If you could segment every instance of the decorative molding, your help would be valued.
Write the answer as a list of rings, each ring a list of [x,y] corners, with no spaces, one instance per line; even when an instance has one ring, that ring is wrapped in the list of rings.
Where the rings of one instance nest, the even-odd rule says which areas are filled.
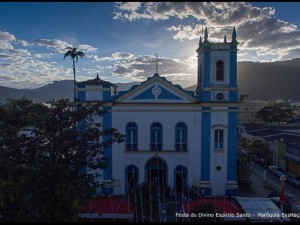
[[[152,94],[154,95],[155,99],[158,99],[158,97],[161,93],[161,87],[160,89],[156,83],[152,90]]]

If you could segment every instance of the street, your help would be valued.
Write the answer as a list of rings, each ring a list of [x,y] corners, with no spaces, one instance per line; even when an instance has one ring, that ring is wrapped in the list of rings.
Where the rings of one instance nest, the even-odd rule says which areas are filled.
[[[266,177],[266,183],[271,185],[275,190],[279,191],[280,189],[281,181],[280,183],[280,178],[271,173],[267,170]],[[300,189],[295,187],[288,183],[285,183],[284,188],[285,186],[285,194],[289,194],[293,196],[293,199],[297,202],[299,202],[300,200]],[[263,166],[253,161],[253,172],[255,173],[257,178],[263,180],[264,168]],[[265,197],[267,197],[266,195]]]

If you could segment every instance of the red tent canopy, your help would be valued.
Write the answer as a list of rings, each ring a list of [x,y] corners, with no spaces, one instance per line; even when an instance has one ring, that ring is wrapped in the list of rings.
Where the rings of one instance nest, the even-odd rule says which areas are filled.
[[[223,198],[224,199],[218,198],[214,199],[212,198],[210,199],[199,199],[194,201],[188,202],[187,202],[183,204],[184,212],[189,213],[193,212],[194,207],[200,206],[205,203],[208,203],[212,205],[217,209],[219,213],[230,213],[234,214],[238,213],[242,213],[242,211],[234,204],[227,199]]]
[[[105,219],[108,218],[127,219],[131,219],[132,217],[132,211],[131,207],[128,202],[128,201],[123,198],[115,197],[98,197],[93,199],[85,205],[81,207],[79,216],[83,218],[101,218]]]

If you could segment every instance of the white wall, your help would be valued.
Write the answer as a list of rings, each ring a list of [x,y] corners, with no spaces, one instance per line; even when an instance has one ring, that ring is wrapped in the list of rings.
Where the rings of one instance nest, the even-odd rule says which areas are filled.
[[[228,143],[228,116],[226,112],[226,108],[217,107],[219,108],[212,108],[211,121],[211,149],[210,174],[212,189],[212,195],[225,195],[227,176],[227,159],[228,147],[227,149]],[[224,130],[224,150],[214,150],[214,128],[220,128]],[[218,171],[215,167],[220,166],[221,170]]]
[[[115,189],[116,192],[122,193],[125,189],[125,171],[126,165],[133,164],[139,168],[139,181],[140,183],[145,181],[145,164],[149,158],[155,156],[157,152],[150,151],[150,127],[153,122],[160,122],[163,129],[163,151],[158,153],[157,155],[165,159],[168,167],[167,184],[173,187],[174,185],[174,168],[178,165],[184,165],[188,170],[189,184],[191,185],[194,179],[200,179],[200,164],[201,122],[201,116],[199,108],[193,107],[154,107],[125,107],[115,106],[112,115],[113,119],[112,126],[118,129],[121,133],[125,134],[125,127],[128,122],[135,122],[138,127],[138,149],[141,151],[133,152],[125,152],[125,143],[113,145],[113,177],[120,180],[121,186],[119,189]],[[188,128],[188,153],[175,152],[175,126],[178,122],[185,122]]]

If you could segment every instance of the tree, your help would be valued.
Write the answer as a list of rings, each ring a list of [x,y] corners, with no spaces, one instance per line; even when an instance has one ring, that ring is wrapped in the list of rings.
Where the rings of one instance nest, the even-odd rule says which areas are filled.
[[[76,84],[75,67],[75,58],[76,60],[76,64],[78,61],[78,56],[80,56],[82,58],[85,54],[77,49],[78,48],[67,47],[68,51],[64,54],[64,59],[69,56],[70,56],[73,62],[73,66],[74,82],[74,101],[76,101]]]
[[[256,115],[256,117],[261,119],[266,122],[287,122],[291,119],[293,115],[293,111],[289,108],[286,108],[274,106],[266,106],[260,110]]]
[[[114,128],[103,130],[102,124],[94,121],[95,116],[103,116],[105,112],[99,103],[83,105],[62,99],[49,108],[41,104],[35,104],[28,100],[14,100],[5,105],[0,105],[0,212],[4,221],[21,222],[56,222],[77,221],[77,217],[80,207],[92,199],[100,185],[97,180],[99,174],[87,171],[91,169],[105,169],[110,162],[104,155],[105,149],[113,143],[119,143],[124,141],[124,136]],[[18,131],[22,126],[34,125],[33,136],[20,135]],[[104,141],[98,142],[100,136]]]
[[[253,170],[251,163],[252,161],[249,152],[248,152],[250,148],[249,149],[249,144],[250,144],[249,140],[244,138],[240,138],[239,141],[238,145],[237,158],[237,179],[239,186],[240,187],[249,189],[251,186],[251,182],[249,178]]]
[[[243,186],[250,189],[251,185],[249,178],[252,172],[253,168],[251,165],[252,160],[253,162],[253,157],[255,157],[259,159],[259,160],[263,160],[264,165],[266,170],[267,165],[269,165],[272,159],[272,151],[270,147],[270,145],[267,141],[258,139],[249,139],[241,138],[239,141],[238,152],[237,173],[238,181],[240,186],[243,187]]]

